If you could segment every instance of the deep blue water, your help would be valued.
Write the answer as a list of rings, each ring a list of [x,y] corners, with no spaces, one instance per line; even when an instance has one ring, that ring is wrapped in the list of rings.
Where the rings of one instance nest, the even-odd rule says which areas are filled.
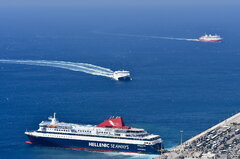
[[[139,158],[140,156],[131,156],[116,154],[89,152],[26,145],[24,131],[38,128],[38,123],[46,119],[55,111],[60,121],[90,124],[98,124],[110,116],[123,116],[127,125],[143,128],[152,133],[161,135],[167,148],[177,145],[180,140],[180,130],[184,131],[184,141],[239,111],[240,98],[240,50],[239,41],[240,37],[239,2],[232,0],[227,2],[219,1],[209,1],[193,2],[185,0],[180,3],[172,0],[167,2],[150,0],[113,2],[107,1],[46,1],[36,2],[29,0],[23,1],[0,1],[0,59],[57,60],[88,63],[116,70],[122,69],[131,71],[133,82],[118,82],[106,77],[98,76],[56,68],[48,67],[8,64],[0,64],[0,137],[0,158],[39,159],[45,158],[78,159],[101,158],[105,159],[116,158]],[[189,41],[158,39],[143,37],[120,36],[108,34],[102,32],[140,35],[163,36],[182,38],[197,38],[206,33],[217,33],[225,39],[220,43],[209,43]]]

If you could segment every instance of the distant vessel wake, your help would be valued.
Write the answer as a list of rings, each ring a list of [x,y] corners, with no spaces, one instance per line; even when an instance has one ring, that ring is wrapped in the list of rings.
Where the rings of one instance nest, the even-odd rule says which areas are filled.
[[[20,64],[31,65],[42,66],[46,66],[58,68],[66,69],[68,70],[82,72],[94,75],[103,76],[113,78],[114,71],[110,70],[110,69],[94,65],[85,63],[78,63],[63,61],[57,61],[39,60],[12,60],[0,59],[0,63]]]
[[[98,32],[94,32],[97,33],[109,35],[122,36],[134,37],[145,38],[163,39],[176,40],[194,41],[199,41],[199,39],[195,39],[183,38],[166,37],[157,36],[143,35],[126,34],[116,33],[110,33]]]
[[[173,40],[179,40],[192,41],[199,41],[199,39],[194,39],[182,38],[178,38],[164,37],[159,37],[159,38]]]

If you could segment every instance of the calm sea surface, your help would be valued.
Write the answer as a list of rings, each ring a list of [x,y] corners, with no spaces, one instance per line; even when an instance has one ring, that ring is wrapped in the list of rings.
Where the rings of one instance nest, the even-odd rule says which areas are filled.
[[[226,118],[240,110],[240,50],[239,41],[240,37],[239,2],[235,1],[222,2],[214,1],[210,3],[206,1],[196,2],[185,0],[181,3],[173,1],[168,2],[147,0],[114,2],[108,1],[66,1],[36,2],[24,0],[9,2],[0,0],[0,59],[58,60],[93,64],[114,70],[130,70],[134,80],[127,82],[118,82],[106,77],[92,75],[58,68],[0,63],[0,137],[0,158],[37,159],[88,159],[97,158],[101,159],[124,158],[150,158],[154,156],[134,156],[111,153],[104,153],[81,151],[35,146],[31,146],[24,143],[27,139],[23,131],[37,129],[40,122],[56,111],[59,121],[89,124],[98,124],[110,116],[122,116],[125,120],[126,125],[143,128],[152,133],[161,135],[167,148],[175,146],[180,142],[180,130],[184,131],[183,138],[186,140]],[[207,43],[194,41],[158,39],[150,36],[194,39],[206,33],[220,34],[225,39],[220,43]],[[133,35],[137,36],[118,35],[114,33]]]

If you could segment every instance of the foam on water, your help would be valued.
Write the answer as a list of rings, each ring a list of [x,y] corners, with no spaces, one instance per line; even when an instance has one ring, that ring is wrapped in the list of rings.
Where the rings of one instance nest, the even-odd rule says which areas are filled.
[[[0,59],[0,63],[20,64],[30,65],[43,66],[53,67],[65,69],[69,70],[74,71],[82,72],[94,75],[103,76],[111,78],[113,77],[113,71],[107,68],[102,67],[86,63],[81,63],[62,61],[57,61],[39,60],[12,60]]]
[[[159,155],[143,154],[131,153],[121,152],[123,153],[119,152],[118,153],[112,152],[113,153],[109,152],[100,152],[103,153],[108,156],[115,157],[121,157],[121,156],[125,158],[132,159],[150,159],[158,157]]]

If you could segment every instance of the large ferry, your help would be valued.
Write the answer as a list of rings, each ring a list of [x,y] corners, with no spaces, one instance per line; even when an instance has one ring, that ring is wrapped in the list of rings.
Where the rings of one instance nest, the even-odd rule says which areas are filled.
[[[112,117],[97,125],[87,125],[75,124],[71,123],[59,122],[56,118],[55,112],[54,116],[49,118],[50,121],[42,121],[39,125],[39,129],[35,131],[26,131],[25,133],[28,137],[30,141],[26,141],[26,143],[57,147],[86,150],[97,151],[125,152],[130,153],[156,154],[161,154],[163,147],[162,140],[159,135],[155,135],[147,133],[144,129],[134,128],[124,125],[123,117]]]
[[[210,35],[204,34],[206,35],[202,36],[198,39],[199,41],[212,42],[217,42],[222,41],[222,38],[218,35],[214,35],[208,34]]]

